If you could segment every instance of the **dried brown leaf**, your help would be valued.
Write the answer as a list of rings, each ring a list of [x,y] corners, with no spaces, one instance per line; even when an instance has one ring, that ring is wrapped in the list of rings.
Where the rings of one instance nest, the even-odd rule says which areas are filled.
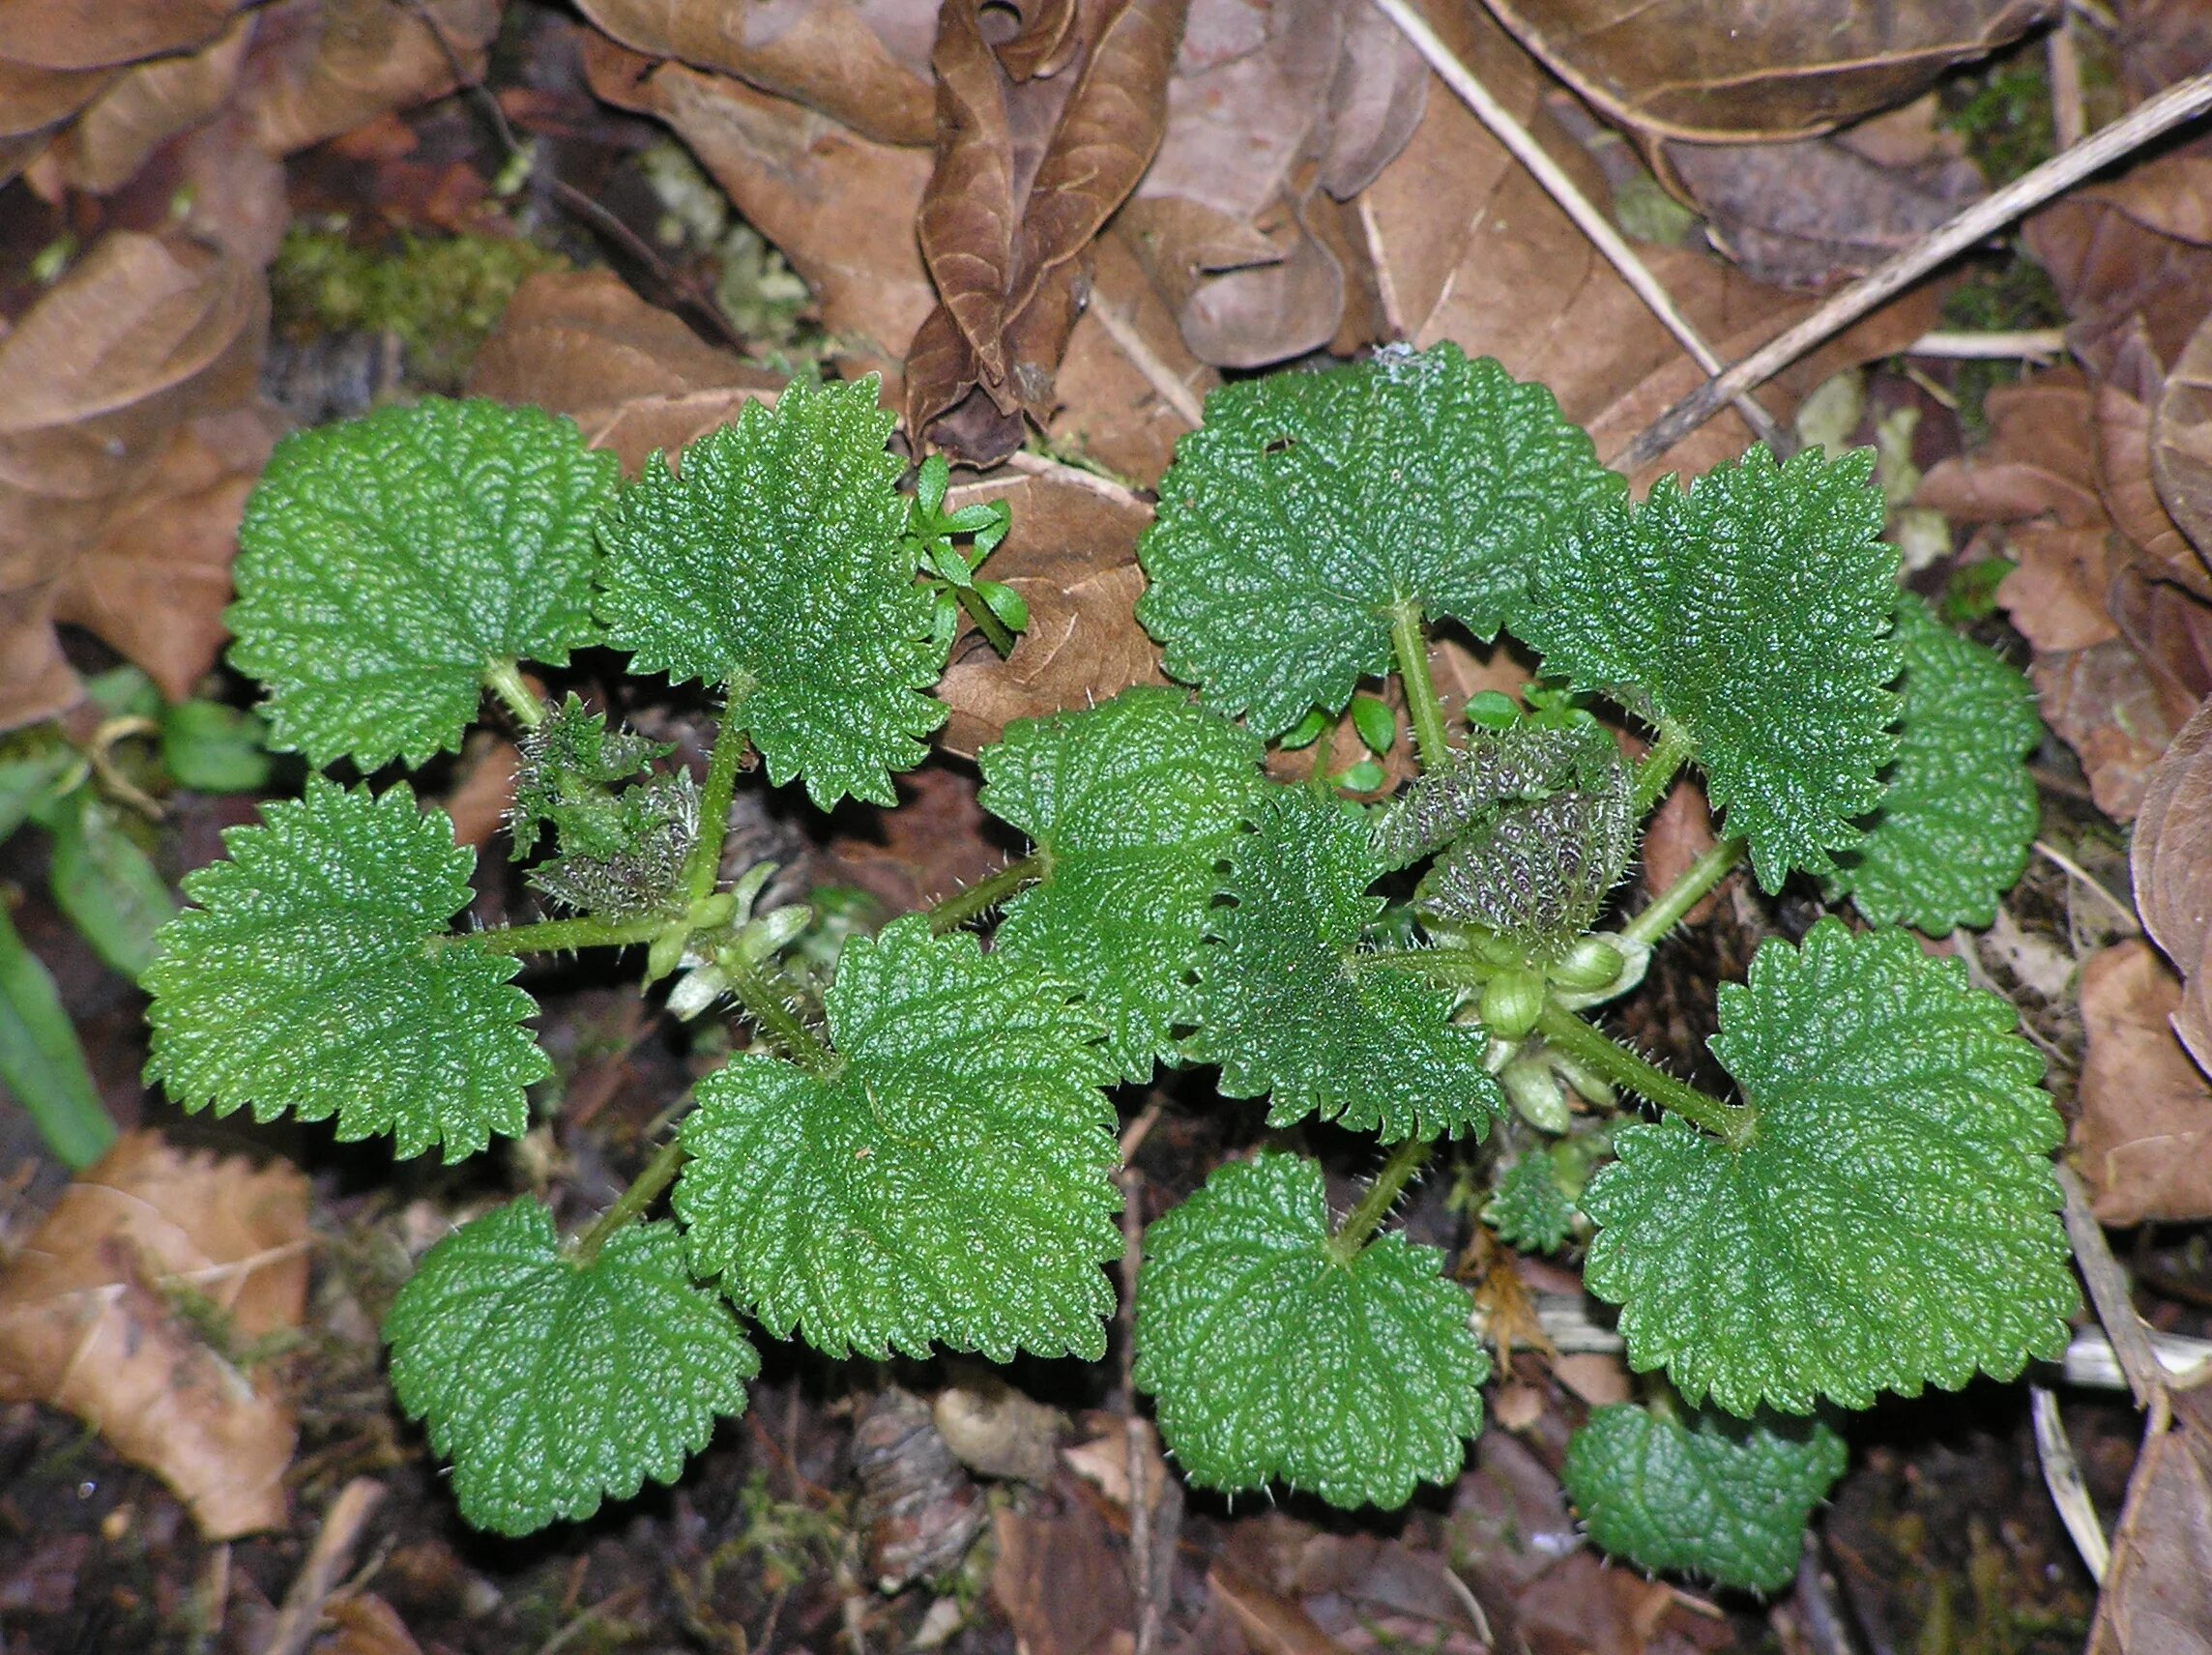
[[[250,15],[238,18],[221,36],[196,53],[154,59],[131,67],[86,107],[57,144],[56,157],[65,178],[74,188],[100,194],[126,184],[160,145],[209,121],[226,104],[238,80],[256,19]]]
[[[2166,376],[2139,322],[2119,334],[2108,375],[2097,385],[2095,403],[2099,443],[2099,479],[2106,507],[2116,528],[2144,555],[2149,572],[2184,587],[2198,597],[2212,600],[2212,576],[2161,500],[2153,471],[2152,424],[2163,395]]]
[[[1905,101],[1926,88],[1950,65],[1986,54],[2050,16],[2056,8],[2046,0],[1932,0],[1913,6],[1808,0],[1730,9],[1722,15],[1702,0],[1490,0],[1491,7],[1527,46],[1593,103],[1621,124],[1664,136],[1712,140],[1807,137]]]
[[[263,14],[240,98],[260,147],[272,155],[285,155],[353,130],[389,111],[412,106],[455,90],[454,57],[471,80],[482,74],[487,47],[499,25],[498,0],[286,0]]]
[[[2052,277],[2067,312],[2069,347],[2099,378],[2108,374],[2119,337],[2139,317],[2151,349],[2160,362],[2174,362],[2204,316],[2206,292],[2212,292],[2212,247],[2169,232],[2197,223],[2212,208],[2205,198],[2212,173],[2200,158],[2182,153],[2164,156],[2131,169],[2117,184],[2076,191],[2028,218],[2023,231],[2023,246]]]
[[[2168,374],[2157,407],[2150,460],[2160,500],[2202,558],[2212,562],[2212,314],[2195,332]]]
[[[256,1381],[206,1336],[211,1312],[233,1349],[300,1324],[306,1283],[306,1179],[284,1162],[255,1170],[247,1160],[180,1153],[154,1133],[134,1131],[69,1187],[0,1281],[0,1395],[46,1402],[84,1417],[121,1455],[157,1472],[186,1500],[205,1536],[219,1540],[282,1524],[286,1505],[281,1479],[294,1449],[292,1411],[265,1379]]]
[[[2174,1395],[2170,1427],[2147,1437],[2131,1478],[2087,1647],[2088,1655],[2205,1655],[2212,1650],[2212,1394],[2197,1390]]]
[[[722,0],[579,0],[584,15],[623,45],[652,58],[675,58],[695,68],[736,76],[766,92],[791,99],[818,110],[871,140],[891,145],[928,145],[936,131],[926,60],[905,62],[873,24],[885,7],[862,8],[841,0],[775,0],[730,6]],[[927,15],[925,6],[900,9]]]
[[[2081,1114],[2074,1130],[2075,1144],[2099,1219],[2111,1225],[2212,1217],[2212,1089],[2182,1048],[2169,1020],[2183,1002],[2183,983],[2148,944],[2136,939],[2098,952],[2081,967],[2080,993],[2088,1045],[2080,1086]]]
[[[1044,1504],[1024,1512],[1003,1507],[993,1515],[997,1552],[990,1582],[992,1598],[1012,1627],[1020,1647],[1033,1655],[1101,1655],[1130,1647],[1135,1621],[1125,1564],[1105,1523],[1090,1503],[1069,1490],[1057,1501],[1058,1510]]]
[[[937,304],[914,238],[900,228],[914,221],[931,167],[926,153],[871,142],[810,108],[756,91],[742,81],[643,57],[588,33],[582,56],[594,92],[619,106],[655,115],[673,127],[730,196],[741,215],[780,250],[817,294],[824,325],[839,341],[839,361],[854,371],[882,370],[894,396],[906,345]]]
[[[0,59],[0,179],[9,178],[44,147],[47,134],[97,98],[117,79],[120,72],[111,68],[80,71],[48,70]]]
[[[1757,279],[1779,287],[1813,289],[1866,273],[1917,242],[1985,191],[1979,170],[1963,159],[1884,166],[1832,136],[1773,143],[1727,146],[1671,141],[1662,146],[1664,157],[1684,190],[1704,217],[1714,243]]]
[[[2212,923],[2212,704],[2206,704],[2183,724],[2148,777],[2130,850],[2137,909],[2147,931],[2182,972],[2195,975],[2204,955]]]
[[[1056,466],[1038,475],[1003,475],[954,488],[947,508],[1003,498],[1012,509],[1012,528],[987,566],[991,577],[1011,587],[1029,605],[1031,624],[1004,660],[976,640],[947,667],[936,693],[952,711],[939,740],[947,750],[969,757],[997,739],[1008,721],[1099,702],[1136,682],[1162,682],[1155,647],[1134,619],[1133,606],[1145,584],[1135,554],[1136,539],[1152,518],[1150,508],[1125,491],[1081,472]]]
[[[1963,523],[2004,523],[2048,516],[2067,527],[2104,529],[2109,521],[2098,486],[2098,449],[2093,397],[2081,371],[2069,365],[1991,391],[1984,405],[1991,437],[1972,457],[1947,458],[1929,470],[1914,502]]]
[[[2081,650],[2040,655],[2028,669],[2046,723],[2075,751],[2086,772],[2097,807],[2117,823],[2131,821],[2139,805],[2146,774],[2171,737],[2174,725],[2166,713],[2157,685],[2144,675],[2141,660],[2124,640],[2112,639]]]
[[[201,245],[119,231],[106,237],[0,341],[0,593],[7,596],[0,635],[0,726],[49,715],[73,701],[77,690],[50,636],[58,607],[108,633],[118,649],[146,651],[166,682],[188,684],[212,653],[210,620],[227,594],[201,575],[227,559],[225,516],[237,504],[233,484],[175,439],[188,421],[247,406],[253,396],[268,303],[257,271]],[[130,610],[161,590],[172,602],[163,612],[191,634],[155,646],[147,616]],[[239,433],[202,432],[197,440],[219,458]],[[160,518],[164,500],[186,508],[174,530]],[[130,508],[149,488],[148,515]],[[160,566],[164,555],[180,560],[176,572]]]
[[[338,1595],[323,1607],[323,1618],[331,1630],[314,1643],[310,1655],[421,1655],[420,1647],[397,1613],[389,1603],[375,1593],[348,1592]]]
[[[1206,1578],[1215,1601],[1226,1606],[1245,1644],[1259,1655],[1344,1655],[1344,1646],[1328,1636],[1302,1606],[1225,1556],[1213,1562]]]
[[[80,71],[137,63],[153,57],[196,50],[214,41],[248,0],[0,0],[0,58],[15,64],[49,70]]]
[[[1062,70],[1049,78],[1016,79],[982,36],[977,0],[945,0],[937,52],[939,131],[935,165],[917,223],[923,251],[942,305],[917,331],[908,356],[905,394],[907,426],[919,440],[978,467],[997,463],[1021,444],[1022,415],[1043,426],[1058,407],[1057,373],[1088,289],[1088,249],[1107,219],[1139,183],[1161,144],[1169,79],[1188,0],[1097,0],[1081,15],[1082,43]]]
[[[1219,373],[1192,354],[1172,311],[1130,250],[1121,219],[1094,243],[1091,302],[1071,332],[1056,384],[1062,405],[1047,429],[1053,442],[1144,486],[1155,486],[1171,461],[1176,439],[1190,427],[1207,392],[1219,382]]]

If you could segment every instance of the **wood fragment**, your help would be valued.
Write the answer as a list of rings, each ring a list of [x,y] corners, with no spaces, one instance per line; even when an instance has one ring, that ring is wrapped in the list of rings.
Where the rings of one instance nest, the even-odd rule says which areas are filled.
[[[261,1655],[303,1655],[318,1628],[324,1607],[349,1564],[369,1518],[386,1495],[385,1486],[371,1478],[355,1478],[342,1488],[326,1516],[313,1546],[288,1592]]]

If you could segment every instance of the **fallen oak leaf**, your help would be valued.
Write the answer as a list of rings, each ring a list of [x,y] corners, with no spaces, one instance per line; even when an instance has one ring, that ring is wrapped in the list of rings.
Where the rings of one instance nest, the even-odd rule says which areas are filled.
[[[296,1442],[292,1410],[265,1377],[258,1380],[238,1366],[232,1351],[298,1326],[304,1313],[306,1278],[306,1179],[282,1161],[258,1170],[243,1159],[181,1153],[152,1132],[133,1132],[71,1184],[0,1279],[0,1397],[46,1402],[85,1418],[120,1455],[160,1474],[187,1501],[204,1536],[217,1541],[282,1524],[287,1507],[281,1480]],[[223,1350],[207,1335],[210,1315],[220,1321]]]

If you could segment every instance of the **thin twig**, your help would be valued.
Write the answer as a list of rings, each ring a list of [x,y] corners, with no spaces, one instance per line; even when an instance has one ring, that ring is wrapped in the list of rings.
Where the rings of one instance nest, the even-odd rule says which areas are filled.
[[[1706,374],[1721,373],[1721,361],[1603,212],[1586,197],[1547,151],[1479,81],[1407,0],[1372,0],[1410,40],[1431,67],[1502,145],[1529,171]],[[1779,453],[1791,445],[1773,419],[1745,390],[1729,395],[1758,437]]]
[[[2149,1411],[2155,1428],[2168,1414],[2168,1380],[2147,1327],[2135,1309],[2127,1276],[2111,1253],[2102,1227],[2090,1208],[2084,1185],[2072,1168],[2061,1163],[2055,1172],[2064,1196],[2063,1220],[2076,1262],[2093,1307],[2138,1408]]]
[[[2081,142],[2087,133],[2079,59],[2070,24],[2070,14],[2063,10],[2046,42],[2047,75],[2052,93],[2053,146],[2061,152]]]
[[[2100,1585],[2104,1582],[2110,1559],[2110,1545],[2086,1489],[2065,1430],[2055,1394],[2040,1384],[2029,1385],[2032,1420],[2043,1477],[2052,1501],[2090,1574]]]
[[[299,1655],[306,1648],[319,1625],[322,1611],[358,1545],[368,1519],[385,1496],[385,1486],[371,1479],[358,1477],[345,1485],[333,1502],[310,1552],[289,1590],[276,1623],[261,1649],[261,1655]]]
[[[2118,919],[2124,936],[2139,936],[2142,929],[2139,919],[2132,908],[2076,862],[2041,839],[2032,840],[2033,850],[2102,900]]]
[[[1971,206],[1864,278],[1844,289],[1803,320],[1665,412],[1613,464],[1630,474],[1663,454],[1747,389],[1758,386],[1934,269],[2075,184],[2212,107],[2212,73],[2180,83],[2001,189]]]
[[[1109,338],[1174,413],[1194,428],[1204,423],[1203,398],[1146,341],[1132,320],[1110,305],[1094,298],[1089,309]]]
[[[1926,334],[1906,348],[1905,356],[1952,360],[2030,360],[2054,357],[2065,351],[2065,330],[2058,328],[1996,332],[1941,331]]]

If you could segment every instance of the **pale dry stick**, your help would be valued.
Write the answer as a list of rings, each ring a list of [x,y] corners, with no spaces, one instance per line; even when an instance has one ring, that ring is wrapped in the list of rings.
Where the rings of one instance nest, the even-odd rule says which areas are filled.
[[[2031,841],[2033,850],[2098,897],[2118,919],[2124,936],[2140,936],[2142,929],[2139,919],[2132,908],[2076,862],[2041,839]]]
[[[1203,400],[1144,339],[1132,321],[1111,305],[1094,300],[1089,309],[1110,339],[1175,413],[1195,428],[1204,421]]]
[[[2110,1565],[2111,1548],[2087,1492],[2062,1420],[2055,1393],[2038,1383],[2029,1385],[2032,1419],[2042,1475],[2053,1505],[2094,1581],[2102,1586]]]
[[[366,1523],[387,1493],[383,1485],[368,1477],[349,1480],[333,1502],[308,1555],[288,1592],[276,1623],[261,1650],[261,1655],[302,1655],[316,1632],[324,1608],[358,1545]]]
[[[2061,152],[2081,142],[2087,135],[2079,58],[2071,29],[2071,9],[2063,10],[2046,42],[2047,75],[2052,101],[2052,128],[2054,147]]]
[[[1972,205],[1865,277],[1839,292],[1810,315],[1684,398],[1652,422],[1613,464],[1628,474],[1658,457],[1747,390],[1765,381],[1938,266],[2075,184],[2212,107],[2212,73],[2185,80],[2001,189]]]
[[[1408,38],[1431,67],[1501,144],[1528,170],[1707,375],[1721,373],[1721,361],[1603,212],[1586,197],[1555,160],[1470,71],[1407,0],[1372,0]],[[1770,414],[1746,391],[1730,397],[1759,438],[1779,453],[1790,445]]]
[[[2056,357],[2066,349],[2063,328],[1997,332],[1931,332],[1912,342],[1902,354],[1906,356],[1949,360],[2014,360]]]

